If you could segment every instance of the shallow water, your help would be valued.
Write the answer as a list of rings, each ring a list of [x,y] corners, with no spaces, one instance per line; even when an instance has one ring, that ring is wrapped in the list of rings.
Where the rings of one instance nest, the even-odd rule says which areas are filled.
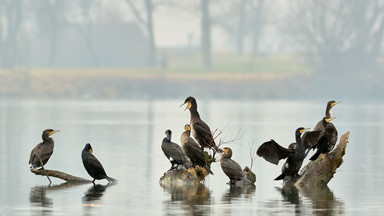
[[[356,104],[345,101],[333,108],[333,115],[337,117],[334,121],[340,135],[348,131],[352,132],[343,163],[325,190],[298,191],[293,188],[282,188],[281,182],[272,181],[280,172],[282,162],[277,167],[257,157],[253,169],[257,176],[256,187],[230,187],[225,183],[229,181],[217,163],[212,168],[215,175],[209,176],[205,182],[195,187],[165,188],[159,185],[159,179],[170,166],[160,147],[166,129],[173,130],[173,140],[179,143],[179,138],[185,124],[189,122],[189,113],[180,107],[182,100],[151,101],[0,101],[0,215],[137,215],[141,214],[150,215],[248,215],[252,214],[269,215],[285,215],[289,214],[304,215],[381,215],[384,211],[384,167],[381,162],[383,160],[384,104]],[[212,128],[224,129],[220,137],[223,140],[230,140],[239,133],[243,135],[237,144],[229,144],[234,153],[233,157],[242,167],[246,165],[250,166],[249,145],[257,147],[263,142],[273,138],[282,145],[287,145],[294,140],[294,131],[298,126],[313,127],[323,116],[326,102],[316,103],[304,101],[217,101],[198,101],[201,116]],[[81,159],[81,151],[88,142],[92,144],[95,156],[100,160],[109,175],[119,180],[118,185],[108,185],[106,180],[97,181],[97,185],[88,184],[78,185],[65,183],[52,177],[53,183],[50,187],[47,178],[30,173],[28,162],[30,151],[41,139],[41,133],[45,128],[61,129],[60,133],[54,134],[55,144],[54,154],[46,165],[46,169],[56,169],[81,177],[90,178],[83,167]]]

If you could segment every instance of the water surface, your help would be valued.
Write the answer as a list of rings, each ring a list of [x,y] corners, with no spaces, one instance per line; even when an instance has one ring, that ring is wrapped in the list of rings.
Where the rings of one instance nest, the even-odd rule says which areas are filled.
[[[333,121],[341,135],[350,130],[351,134],[344,161],[327,188],[322,190],[298,191],[294,188],[282,188],[282,184],[272,180],[280,174],[282,163],[276,166],[257,157],[253,169],[257,176],[257,181],[255,187],[230,187],[225,183],[229,181],[217,163],[211,168],[215,174],[196,187],[164,188],[159,185],[159,179],[170,166],[160,147],[166,129],[173,130],[173,140],[178,143],[185,124],[189,122],[189,112],[179,107],[183,100],[143,101],[0,101],[0,215],[140,215],[248,215],[252,214],[279,215],[293,214],[298,215],[378,215],[384,213],[384,167],[380,164],[384,157],[383,151],[384,121],[384,104],[359,104],[344,102],[334,107],[333,114],[338,118]],[[294,131],[298,126],[313,127],[324,115],[326,101],[315,103],[307,101],[217,101],[198,101],[201,117],[210,125],[211,129],[224,129],[220,137],[223,141],[231,139],[239,133],[243,135],[237,144],[229,144],[234,153],[233,157],[242,167],[246,165],[250,166],[249,145],[257,147],[263,142],[273,138],[279,143],[285,146],[294,141]],[[41,141],[41,132],[47,128],[60,129],[62,132],[52,135],[56,142],[54,153],[45,168],[59,170],[78,176],[91,179],[83,167],[81,159],[81,151],[88,142],[92,144],[95,156],[100,160],[109,175],[120,180],[117,185],[108,185],[106,180],[97,181],[95,186],[91,184],[78,185],[65,183],[61,180],[52,178],[53,184],[49,186],[46,177],[36,176],[29,171],[28,159],[31,149]]]

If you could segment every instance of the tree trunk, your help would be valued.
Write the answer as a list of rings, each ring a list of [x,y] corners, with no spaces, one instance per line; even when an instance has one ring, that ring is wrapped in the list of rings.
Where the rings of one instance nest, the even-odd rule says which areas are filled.
[[[152,0],[146,0],[145,3],[146,3],[147,21],[146,25],[148,33],[149,46],[148,55],[148,65],[151,66],[155,66],[156,64],[156,48],[154,34],[154,30],[153,13],[153,9],[154,11]]]
[[[202,21],[201,25],[202,29],[202,38],[201,45],[203,61],[203,64],[205,68],[211,68],[212,65],[211,60],[211,27],[210,12],[209,5],[210,1],[208,0],[201,0],[202,14]]]
[[[73,176],[63,172],[54,170],[47,170],[46,168],[45,173],[43,169],[31,169],[31,172],[37,175],[47,176],[46,175],[46,174],[49,176],[58,178],[63,180],[67,182],[78,183],[90,183],[93,181],[79,177]]]
[[[244,31],[245,13],[245,1],[247,0],[242,0],[240,1],[239,10],[239,20],[238,24],[237,47],[237,54],[239,55],[243,55],[243,51],[244,35]]]
[[[326,187],[329,182],[333,177],[335,173],[337,168],[343,163],[343,159],[342,159],[345,154],[346,147],[348,142],[350,132],[347,132],[340,137],[339,143],[333,151],[328,154],[321,154],[317,160],[309,162],[301,171],[299,175],[301,176],[296,182],[292,181],[285,182],[288,184],[294,184],[298,188],[303,188]]]

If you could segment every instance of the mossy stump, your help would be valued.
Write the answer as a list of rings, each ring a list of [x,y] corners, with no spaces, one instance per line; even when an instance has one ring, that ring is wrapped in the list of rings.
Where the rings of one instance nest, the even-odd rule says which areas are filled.
[[[207,175],[209,174],[206,169],[201,167],[197,165],[197,166],[187,169],[183,168],[177,169],[168,170],[168,171],[164,173],[162,177],[160,177],[160,184],[164,186],[169,185],[196,185],[200,182],[204,180]]]

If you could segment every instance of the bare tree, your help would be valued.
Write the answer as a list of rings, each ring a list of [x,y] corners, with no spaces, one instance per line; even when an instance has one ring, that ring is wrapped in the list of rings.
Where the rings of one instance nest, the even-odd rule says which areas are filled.
[[[0,62],[2,67],[7,68],[13,68],[16,66],[18,51],[19,49],[17,45],[18,34],[20,30],[22,22],[22,8],[23,2],[20,0],[0,0],[0,21],[1,19],[0,26]]]
[[[212,66],[211,57],[211,28],[210,7],[210,0],[201,0],[201,16],[202,14],[201,21],[201,27],[202,35],[201,44],[203,63],[205,68],[209,68]]]
[[[137,5],[136,5],[131,1],[133,0],[126,0],[126,1],[140,25],[145,29],[148,37],[148,49],[149,53],[148,60],[148,66],[155,66],[156,64],[157,59],[156,54],[156,48],[154,30],[154,25],[153,14],[155,9],[155,5],[153,4],[152,0],[145,0],[145,15],[139,10]],[[145,19],[144,16],[146,17]]]
[[[348,1],[338,0],[327,0],[323,1],[309,0],[293,0],[292,2],[294,15],[293,19],[289,19],[289,27],[296,41],[303,49],[310,64],[317,73],[330,73],[338,72],[339,74],[364,71],[369,70],[374,70],[379,56],[381,54],[384,29],[384,0],[352,0]]]

